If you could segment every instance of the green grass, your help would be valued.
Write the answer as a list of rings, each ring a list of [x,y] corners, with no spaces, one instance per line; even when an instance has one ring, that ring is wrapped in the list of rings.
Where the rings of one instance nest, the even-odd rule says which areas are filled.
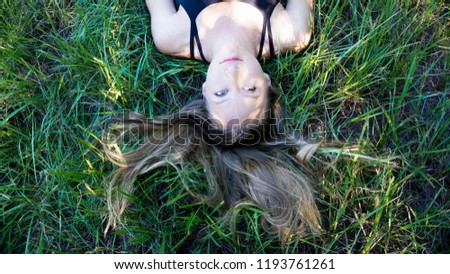
[[[261,211],[245,207],[236,220],[236,233],[231,235],[229,227],[220,225],[221,213],[192,199],[182,187],[181,180],[200,182],[205,179],[201,167],[195,165],[185,170],[182,179],[171,165],[139,178],[133,204],[126,213],[121,228],[103,237],[105,210],[105,178],[114,170],[100,151],[101,122],[117,113],[136,111],[151,116],[171,112],[198,95],[207,67],[201,62],[171,58],[158,53],[151,39],[149,15],[142,0],[64,1],[4,1],[0,3],[0,115],[1,119],[0,166],[0,244],[2,253],[296,253],[450,253],[450,247],[450,89],[450,10],[445,1],[355,1],[351,0],[331,1],[316,0],[314,37],[308,48],[300,54],[288,54],[262,62],[264,70],[271,75],[273,83],[283,91],[296,127],[308,136],[324,135],[328,140],[343,142],[356,147],[351,151],[323,149],[311,163],[318,171],[317,196],[324,227],[322,235],[298,239],[282,248],[278,239],[264,230],[260,223]]]

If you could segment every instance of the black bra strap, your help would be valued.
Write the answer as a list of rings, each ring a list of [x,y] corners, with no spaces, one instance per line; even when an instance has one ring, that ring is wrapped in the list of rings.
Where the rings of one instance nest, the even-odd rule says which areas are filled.
[[[270,19],[269,17],[267,20],[268,35],[269,41],[269,46],[271,57],[275,57],[275,52],[273,38],[272,33],[272,29]]]
[[[267,25],[267,21],[264,17],[262,31],[261,36],[259,52],[257,57],[258,59],[262,57],[263,50],[265,42],[266,31]]]
[[[264,45],[265,43],[266,31],[268,32],[269,48],[271,56],[271,57],[275,57],[275,52],[273,40],[272,30],[270,21],[270,17],[266,17],[265,15],[264,19],[261,36],[260,45],[258,56],[257,58],[261,58],[262,56]]]
[[[190,55],[192,59],[195,59],[194,42],[196,43],[201,57],[203,61],[207,62],[205,57],[204,56],[198,33],[198,30],[195,22],[191,21],[191,25],[190,42]],[[195,38],[195,42],[194,40]]]

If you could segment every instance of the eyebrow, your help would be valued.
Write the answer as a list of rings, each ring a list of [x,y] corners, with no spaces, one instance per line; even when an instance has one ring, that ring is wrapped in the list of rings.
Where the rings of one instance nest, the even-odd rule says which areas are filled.
[[[215,104],[219,105],[228,101],[228,98],[224,97],[225,98],[221,98],[218,100],[217,101],[213,100]]]

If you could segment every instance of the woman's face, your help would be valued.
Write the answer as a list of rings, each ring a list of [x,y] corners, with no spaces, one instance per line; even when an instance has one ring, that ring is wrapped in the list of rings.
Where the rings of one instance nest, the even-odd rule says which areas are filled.
[[[212,60],[207,73],[207,77],[203,87],[203,93],[211,118],[215,120],[219,127],[228,129],[248,123],[257,123],[260,119],[264,118],[264,113],[268,106],[268,93],[270,82],[268,75],[264,73],[257,59],[253,57],[241,58],[229,57],[216,60]]]

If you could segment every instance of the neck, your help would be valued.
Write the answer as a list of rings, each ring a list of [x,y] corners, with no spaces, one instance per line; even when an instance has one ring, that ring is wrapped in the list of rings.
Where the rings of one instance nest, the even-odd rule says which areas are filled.
[[[231,22],[222,22],[211,29],[210,33],[205,36],[204,43],[206,49],[210,49],[205,52],[206,58],[209,62],[220,61],[232,57],[241,58],[248,57],[246,58],[253,56],[255,59],[257,55],[257,50],[255,47],[255,40],[244,28],[237,26]]]

